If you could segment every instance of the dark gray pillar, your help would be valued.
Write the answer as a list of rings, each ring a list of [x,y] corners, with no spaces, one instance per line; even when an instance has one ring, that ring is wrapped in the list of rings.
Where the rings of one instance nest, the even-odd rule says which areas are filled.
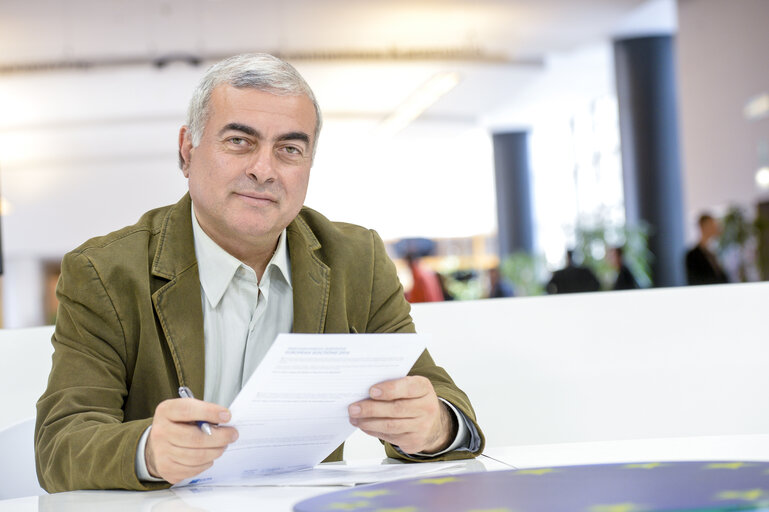
[[[651,228],[649,247],[655,258],[651,266],[654,286],[676,286],[685,284],[685,275],[683,262],[685,250],[676,94],[674,44],[672,36],[654,36],[617,40],[614,44],[618,96],[626,214],[627,222],[632,225],[641,221],[647,223]]]
[[[528,143],[528,131],[498,133],[493,135],[498,226],[499,257],[503,259],[512,253],[522,251],[531,254],[534,248],[533,224]]]

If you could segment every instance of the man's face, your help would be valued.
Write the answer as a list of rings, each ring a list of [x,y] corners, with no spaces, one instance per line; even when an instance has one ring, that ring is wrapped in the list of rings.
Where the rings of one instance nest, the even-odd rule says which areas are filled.
[[[611,266],[615,268],[619,268],[621,264],[621,258],[618,250],[614,249],[615,248],[610,248],[607,253],[607,258],[608,262]]]
[[[313,104],[307,96],[281,96],[253,89],[238,89],[228,85],[219,85],[212,93],[209,105],[210,116],[205,125],[200,144],[193,148],[186,126],[180,131],[180,151],[184,161],[183,172],[189,183],[189,189],[198,221],[206,233],[224,249],[242,259],[253,249],[274,246],[280,233],[297,215],[305,199],[312,160],[313,137],[316,120]]]
[[[721,230],[718,221],[713,218],[709,218],[703,223],[702,228],[702,236],[707,239],[714,238],[720,235]]]

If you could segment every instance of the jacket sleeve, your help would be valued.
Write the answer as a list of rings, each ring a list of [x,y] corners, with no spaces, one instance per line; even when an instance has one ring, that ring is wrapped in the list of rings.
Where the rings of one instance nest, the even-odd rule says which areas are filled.
[[[394,264],[387,255],[383,242],[376,232],[372,231],[374,246],[374,266],[370,313],[367,332],[416,332],[414,324],[410,316],[410,305],[406,300]],[[477,456],[483,451],[485,440],[477,421],[471,404],[465,393],[459,389],[445,370],[435,364],[429,353],[426,349],[414,365],[408,375],[426,376],[432,383],[437,395],[454,405],[473,425],[480,438],[478,449],[474,451],[453,451],[434,458],[412,458],[397,451],[388,443],[384,443],[388,457],[412,461],[434,461],[463,459]]]
[[[55,332],[52,339],[54,354],[47,389],[38,401],[35,431],[35,450],[38,478],[43,488],[50,492],[84,489],[103,489],[116,488],[141,490],[164,487],[169,484],[144,484],[136,477],[134,464],[137,445],[142,433],[151,424],[151,418],[123,423],[124,415],[123,409],[127,390],[126,346],[124,333],[113,302],[97,270],[84,253],[69,253],[63,260],[61,277],[57,287],[59,306]]]

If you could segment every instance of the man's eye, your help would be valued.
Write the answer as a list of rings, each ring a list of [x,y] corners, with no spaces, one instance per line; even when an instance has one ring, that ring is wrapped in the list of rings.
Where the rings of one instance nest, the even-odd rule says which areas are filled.
[[[304,153],[303,149],[301,147],[290,145],[288,145],[281,148],[284,153],[291,157],[302,157]]]
[[[230,151],[243,152],[250,151],[252,144],[250,140],[243,137],[233,136],[225,139],[225,145]]]

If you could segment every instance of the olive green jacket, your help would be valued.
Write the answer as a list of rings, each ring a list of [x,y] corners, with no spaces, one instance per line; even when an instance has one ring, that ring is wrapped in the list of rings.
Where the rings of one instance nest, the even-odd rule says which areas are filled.
[[[196,396],[204,396],[204,336],[200,285],[194,247],[189,196],[185,195],[177,204],[145,213],[137,224],[89,241],[64,257],[57,295],[60,302],[53,342],[55,350],[47,389],[38,401],[35,440],[37,472],[42,487],[51,492],[79,489],[156,489],[169,485],[139,482],[134,467],[137,445],[144,430],[151,424],[155,408],[163,400],[176,397],[179,385],[188,385]],[[414,325],[394,268],[377,233],[356,226],[333,222],[305,207],[286,230],[292,277],[294,310],[293,332],[314,333],[414,332]],[[410,372],[430,378],[438,395],[453,404],[474,423],[475,416],[467,397],[425,351]],[[481,452],[482,447],[474,454],[465,451],[446,454],[443,459],[470,457]],[[340,460],[343,454],[341,446],[327,460]],[[386,454],[403,458],[388,444]]]

